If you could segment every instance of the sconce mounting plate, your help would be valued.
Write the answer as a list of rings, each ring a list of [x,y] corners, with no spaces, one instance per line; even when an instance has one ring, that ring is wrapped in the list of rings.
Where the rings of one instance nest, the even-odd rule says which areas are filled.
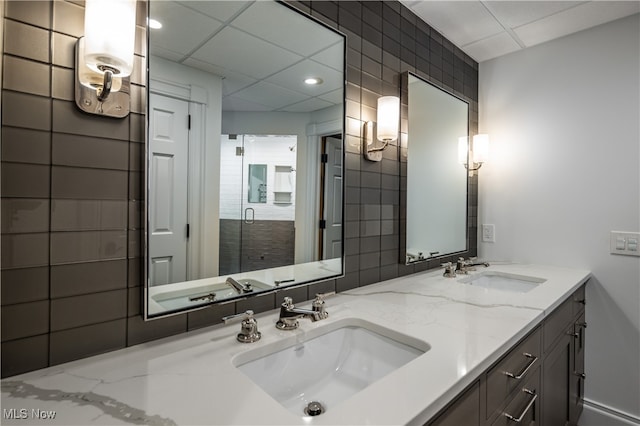
[[[372,150],[375,140],[375,123],[371,121],[364,122],[363,137],[363,146],[362,148],[365,159],[374,162],[379,162],[383,159],[383,154],[381,150]]]
[[[111,92],[103,102],[98,99],[98,93],[96,89],[91,89],[83,85],[80,81],[80,68],[83,55],[81,42],[82,38],[76,42],[75,55],[75,101],[77,106],[84,112],[107,117],[120,118],[126,117],[130,111],[130,81],[129,77],[121,78],[121,88],[116,92]]]

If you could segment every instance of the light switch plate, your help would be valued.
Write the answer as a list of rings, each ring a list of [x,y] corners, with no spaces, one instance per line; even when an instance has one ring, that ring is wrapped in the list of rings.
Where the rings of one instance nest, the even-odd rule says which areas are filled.
[[[636,256],[640,256],[640,232],[639,232],[610,231],[610,253],[613,254]]]
[[[495,225],[493,224],[482,224],[482,241],[485,242],[495,242]]]

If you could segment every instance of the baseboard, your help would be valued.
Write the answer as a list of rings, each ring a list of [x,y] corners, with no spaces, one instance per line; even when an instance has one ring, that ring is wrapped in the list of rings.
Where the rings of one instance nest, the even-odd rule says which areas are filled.
[[[578,426],[640,426],[640,418],[634,415],[629,414],[591,400],[585,399],[584,402],[584,410],[578,422]]]

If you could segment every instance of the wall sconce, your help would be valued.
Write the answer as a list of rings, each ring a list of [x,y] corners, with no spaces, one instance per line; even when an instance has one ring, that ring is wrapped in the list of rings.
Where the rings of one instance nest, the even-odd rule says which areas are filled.
[[[85,36],[79,39],[76,45],[76,70],[75,99],[77,107],[88,113],[111,117],[122,118],[129,114],[130,106],[130,86],[129,77],[133,69],[135,34],[136,0],[85,0]]]
[[[458,162],[464,165],[469,172],[469,176],[472,177],[489,158],[489,134],[478,134],[473,136],[472,144],[469,147],[468,136],[460,137],[458,143]],[[469,160],[471,160],[471,164],[469,164]]]
[[[400,110],[400,97],[392,96],[379,97],[377,104],[377,124],[370,121],[365,123],[363,139],[363,153],[366,159],[372,161],[382,161],[382,151],[392,142],[398,139],[398,133]],[[376,134],[377,139],[383,142],[383,146],[375,146],[374,133]],[[374,131],[374,127],[377,127],[377,131]]]

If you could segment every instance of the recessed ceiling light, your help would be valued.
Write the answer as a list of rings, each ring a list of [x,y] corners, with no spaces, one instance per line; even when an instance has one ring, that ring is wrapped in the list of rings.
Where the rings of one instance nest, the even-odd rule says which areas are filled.
[[[154,19],[150,18],[148,18],[148,24],[149,28],[155,29],[159,29],[162,28],[162,23]]]
[[[323,83],[323,81],[321,78],[317,77],[310,77],[308,78],[307,78],[303,81],[308,85],[318,85]]]

